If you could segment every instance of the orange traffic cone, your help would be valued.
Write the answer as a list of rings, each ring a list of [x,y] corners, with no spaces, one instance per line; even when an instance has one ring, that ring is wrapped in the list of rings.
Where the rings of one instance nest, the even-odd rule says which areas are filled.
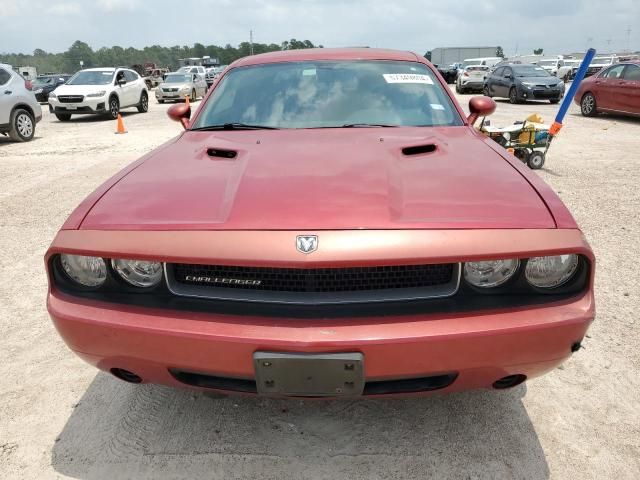
[[[127,133],[127,131],[124,126],[123,120],[121,114],[118,114],[117,121],[117,131],[114,133],[119,134],[123,134]]]
[[[185,95],[185,103],[187,107],[190,107],[190,102],[189,95]]]

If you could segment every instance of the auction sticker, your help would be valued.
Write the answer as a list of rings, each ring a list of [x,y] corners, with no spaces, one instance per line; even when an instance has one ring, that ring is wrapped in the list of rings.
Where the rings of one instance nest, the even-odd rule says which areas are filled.
[[[417,84],[426,84],[433,85],[433,82],[430,76],[421,74],[383,74],[384,79],[388,83],[394,83]]]

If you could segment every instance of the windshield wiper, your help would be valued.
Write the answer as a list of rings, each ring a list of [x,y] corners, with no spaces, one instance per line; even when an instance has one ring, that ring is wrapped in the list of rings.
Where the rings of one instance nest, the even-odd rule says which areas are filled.
[[[264,129],[271,130],[277,130],[278,128],[276,127],[260,125],[256,125],[234,122],[232,123],[228,123],[216,125],[212,125],[201,127],[193,128],[189,130],[194,131],[205,131],[228,130],[260,130]]]
[[[385,124],[363,123],[352,123],[350,124],[344,124],[340,127],[343,128],[358,128],[377,127],[397,127],[398,125]]]

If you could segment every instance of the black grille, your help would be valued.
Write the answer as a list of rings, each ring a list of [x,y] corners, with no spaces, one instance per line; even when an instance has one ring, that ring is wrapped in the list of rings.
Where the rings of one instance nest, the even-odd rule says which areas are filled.
[[[165,92],[177,92],[178,90],[177,86],[176,88],[163,88],[162,90]]]
[[[173,273],[176,283],[221,288],[285,292],[325,293],[404,289],[439,286],[451,283],[454,273],[454,264],[413,265],[307,269],[200,265],[184,264],[173,264]]]
[[[69,95],[67,96],[58,96],[58,99],[60,103],[78,103],[83,101],[84,97],[85,96],[79,95]]]

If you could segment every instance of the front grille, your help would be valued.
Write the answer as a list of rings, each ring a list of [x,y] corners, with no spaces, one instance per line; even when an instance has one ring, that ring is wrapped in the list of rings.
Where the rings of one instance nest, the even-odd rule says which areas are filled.
[[[558,90],[544,89],[535,89],[533,92],[535,97],[538,98],[556,98],[560,96],[560,92]]]
[[[60,103],[78,103],[83,101],[84,100],[84,96],[80,95],[68,95],[66,96],[59,96],[57,97]]]
[[[453,295],[458,287],[459,264],[402,265],[337,268],[318,268],[310,269],[183,264],[167,264],[167,279],[170,290],[179,295],[267,302],[300,303],[336,303],[349,302],[392,301],[410,298],[427,298]]]
[[[165,92],[177,92],[178,90],[178,88],[163,88],[162,90]]]

